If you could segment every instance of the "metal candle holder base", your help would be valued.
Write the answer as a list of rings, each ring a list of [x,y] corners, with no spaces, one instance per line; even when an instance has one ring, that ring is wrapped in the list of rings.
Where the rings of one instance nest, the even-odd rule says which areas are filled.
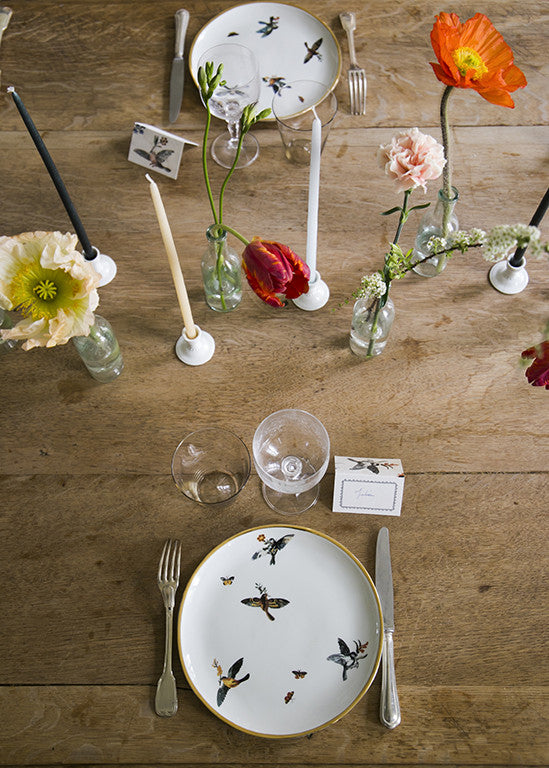
[[[525,269],[526,261],[523,257],[520,265],[515,267],[510,264],[508,260],[503,260],[498,262],[493,265],[489,272],[489,280],[492,286],[500,292],[509,295],[521,292],[527,285],[529,281],[529,276]]]
[[[201,365],[209,361],[213,355],[215,350],[215,342],[212,336],[205,331],[202,331],[199,326],[195,325],[197,336],[191,339],[187,335],[185,327],[175,346],[175,351],[178,358],[187,365],[196,366]]]
[[[313,311],[322,308],[328,301],[330,294],[328,286],[321,278],[320,273],[316,271],[312,280],[309,281],[309,291],[303,294],[296,299],[292,299],[293,303],[300,309],[308,311]]]
[[[100,252],[95,246],[92,246],[95,256],[89,261],[101,277],[101,279],[98,286],[101,287],[111,282],[114,278],[117,272],[117,266],[113,259],[109,256]]]

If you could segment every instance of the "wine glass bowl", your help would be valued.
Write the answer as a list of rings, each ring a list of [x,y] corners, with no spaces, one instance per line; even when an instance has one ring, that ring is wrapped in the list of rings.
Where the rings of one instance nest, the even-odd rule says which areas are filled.
[[[179,490],[188,498],[201,504],[209,506],[224,506],[233,501],[244,487],[249,477],[251,466],[251,459],[247,448],[240,438],[229,430],[219,427],[206,427],[188,434],[178,445],[173,454],[171,468],[174,481]]]
[[[222,134],[215,139],[211,147],[211,155],[218,164],[226,168],[231,168],[236,155],[240,134],[240,119],[245,106],[257,103],[260,92],[260,78],[257,60],[251,50],[239,44],[229,43],[215,46],[207,50],[199,59],[198,67],[204,67],[209,62],[213,63],[215,72],[221,63],[223,66],[222,79],[209,100],[209,105],[212,115],[227,122],[228,134]],[[256,138],[248,133],[243,138],[241,150],[236,167],[241,168],[251,164],[259,155],[259,146]]]
[[[285,409],[276,412],[265,418],[257,428],[253,440],[253,458],[262,486],[263,497],[271,508],[285,515],[299,514],[315,504],[319,493],[319,484],[327,469],[330,453],[330,445],[328,433],[320,421],[308,412],[296,409]]]

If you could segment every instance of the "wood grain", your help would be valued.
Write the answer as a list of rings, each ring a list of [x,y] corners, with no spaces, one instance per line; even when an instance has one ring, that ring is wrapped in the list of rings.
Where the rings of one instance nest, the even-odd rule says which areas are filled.
[[[439,4],[406,0],[393,7],[380,0],[357,6],[357,51],[368,76],[368,112],[362,119],[348,114],[347,45],[333,0],[299,3],[329,24],[342,47],[343,69],[336,91],[340,108],[322,158],[318,266],[331,291],[330,304],[320,312],[267,308],[246,285],[243,304],[231,315],[212,313],[204,302],[199,268],[210,218],[198,148],[186,148],[178,180],[157,178],[174,233],[196,322],[216,338],[216,356],[196,370],[182,365],[173,353],[182,323],[143,168],[127,161],[133,122],[144,121],[201,142],[205,113],[188,72],[181,116],[170,128],[167,115],[175,1],[28,0],[17,4],[0,51],[2,86],[15,85],[46,142],[94,244],[117,260],[117,279],[100,290],[100,313],[113,323],[125,360],[125,372],[112,384],[100,385],[89,376],[72,345],[2,355],[0,562],[2,605],[0,636],[0,765],[205,766],[379,767],[549,765],[547,686],[547,508],[549,433],[546,390],[529,387],[519,360],[521,351],[540,340],[549,307],[548,263],[528,257],[528,289],[512,298],[493,291],[487,280],[488,265],[477,252],[458,257],[433,281],[409,275],[391,287],[397,315],[386,350],[377,360],[362,362],[348,350],[352,295],[362,275],[379,268],[397,222],[379,213],[401,202],[375,160],[377,148],[399,130],[415,125],[439,138],[438,113],[442,87],[432,73],[429,35]],[[332,514],[333,462],[321,484],[320,503],[294,522],[327,533],[352,551],[373,574],[376,536],[381,524],[390,527],[396,606],[395,665],[404,719],[391,733],[378,724],[379,680],[344,719],[307,739],[265,740],[239,732],[215,718],[191,692],[178,659],[174,660],[181,708],[174,719],[160,720],[153,712],[154,689],[163,663],[163,607],[154,579],[163,540],[172,535],[183,540],[182,587],[211,548],[243,529],[270,524],[276,516],[264,504],[256,471],[235,503],[221,512],[208,512],[181,497],[170,476],[171,453],[186,431],[216,422],[237,432],[249,446],[261,418],[282,407],[306,408],[323,420],[331,438],[331,455],[400,457],[407,475],[400,518]],[[548,184],[545,11],[535,0],[489,0],[455,9],[464,20],[479,10],[487,14],[511,46],[529,85],[514,94],[516,109],[495,107],[471,91],[454,92],[450,105],[458,218],[463,228],[529,221]],[[268,236],[305,253],[308,170],[285,162],[275,123],[266,122],[254,128],[262,149],[258,161],[232,178],[225,202],[225,219],[244,234]],[[68,231],[71,225],[10,97],[0,97],[0,235],[42,229]],[[232,0],[191,1],[188,41],[216,14],[235,4]],[[412,246],[419,218],[407,222],[401,244]],[[415,196],[417,203],[436,199],[437,183]],[[210,162],[213,188],[218,191],[225,172]],[[213,136],[225,129],[215,120]]]

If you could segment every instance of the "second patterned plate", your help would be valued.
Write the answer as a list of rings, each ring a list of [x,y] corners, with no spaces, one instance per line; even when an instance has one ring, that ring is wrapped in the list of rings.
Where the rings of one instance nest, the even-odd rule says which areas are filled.
[[[183,668],[190,685],[202,702],[221,719],[242,731],[265,737],[292,737],[318,730],[338,720],[356,704],[372,683],[380,661],[383,635],[380,602],[372,580],[358,560],[338,542],[320,533],[297,526],[274,525],[247,530],[222,543],[203,560],[188,583],[181,604],[178,627],[179,650]]]

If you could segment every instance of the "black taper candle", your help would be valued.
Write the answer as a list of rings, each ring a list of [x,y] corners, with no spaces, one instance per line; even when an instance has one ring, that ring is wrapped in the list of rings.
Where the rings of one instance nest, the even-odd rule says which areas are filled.
[[[530,226],[539,226],[549,206],[549,188],[548,188],[533,216],[530,222]],[[526,247],[522,247],[517,249],[513,255],[509,260],[509,264],[514,267],[518,267],[521,266],[523,256],[526,250]]]
[[[42,159],[58,192],[60,197],[74,228],[84,252],[86,260],[92,260],[98,254],[92,246],[87,235],[77,212],[48,150],[24,104],[14,88],[10,86],[7,90],[11,94],[17,108]]]

